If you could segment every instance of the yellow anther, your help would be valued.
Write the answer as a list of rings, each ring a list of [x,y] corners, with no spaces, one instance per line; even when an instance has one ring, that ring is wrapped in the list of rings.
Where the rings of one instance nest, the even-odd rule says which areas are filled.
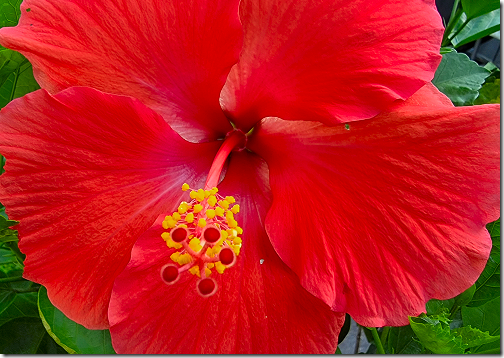
[[[223,207],[224,209],[228,209],[229,207],[229,202],[228,202],[225,200],[222,200],[218,201],[219,206]]]
[[[213,187],[211,190],[213,195],[214,195],[218,192],[218,188],[217,187]]]
[[[173,217],[171,215],[167,215],[169,216],[166,216],[164,220],[166,221],[171,220],[173,220]]]
[[[206,225],[206,220],[202,218],[200,218],[198,222],[198,226],[202,228],[204,228]]]
[[[226,215],[225,215],[227,220],[230,221],[230,220],[234,220],[234,216],[232,212],[228,210],[227,212],[226,210]]]
[[[237,237],[233,239],[233,243],[236,244],[240,244],[242,243],[242,239],[238,237]]]
[[[167,232],[163,232],[161,235],[161,236],[163,239],[163,240],[167,241],[166,240],[170,239],[170,234]]]
[[[175,242],[170,238],[167,241],[166,239],[166,243],[168,247],[178,249],[182,248],[183,245],[180,244]]]
[[[219,245],[216,245],[212,248],[214,255],[216,254],[219,254],[222,249],[222,246]]]
[[[193,251],[198,252],[202,249],[202,246],[200,244],[200,240],[198,238],[194,238],[190,240],[189,245],[189,246]]]
[[[222,239],[226,239],[229,235],[229,233],[227,231],[223,230],[221,230],[221,237]]]
[[[185,182],[182,186],[182,191],[186,191],[190,189],[189,185],[186,183]]]
[[[237,232],[239,235],[243,234],[243,229],[240,227],[238,226],[235,228]]]
[[[198,277],[200,277],[200,271],[198,266],[194,266],[189,269],[189,271],[190,273],[197,276]]]
[[[208,190],[205,190],[204,193],[204,197],[207,198],[211,195],[212,195],[212,192]]]
[[[188,223],[193,223],[194,219],[194,214],[192,213],[190,213],[186,215],[185,220]]]
[[[200,204],[196,204],[195,206],[194,204],[194,213],[199,213],[203,208],[204,207]]]
[[[210,256],[210,258],[214,256],[214,254],[213,249],[209,247],[209,249],[208,247],[205,253],[209,258]]]
[[[216,205],[217,201],[216,197],[214,195],[210,195],[207,201],[207,203],[212,207],[214,207]]]
[[[236,220],[228,220],[228,225],[230,228],[234,228],[238,226],[238,224]]]
[[[215,263],[215,267],[218,273],[221,274],[223,273],[226,268],[220,261],[219,261]]]
[[[234,215],[235,214],[239,213],[240,209],[240,206],[238,204],[234,205],[231,209],[231,211]]]
[[[187,225],[185,224],[181,224],[177,226],[184,228],[187,228]]]
[[[196,199],[197,193],[195,190],[192,190],[190,193],[190,198],[192,199]]]
[[[173,220],[177,221],[181,219],[181,217],[180,213],[176,212],[175,212],[172,214]]]
[[[205,199],[205,193],[203,189],[198,189],[195,199],[201,202],[202,201]]]
[[[213,219],[214,218],[216,214],[215,210],[211,209],[207,209],[209,210],[206,210],[206,215],[209,219]]]
[[[232,196],[226,196],[225,199],[228,203],[232,204],[235,203],[235,198]]]
[[[170,254],[170,259],[175,262],[178,262],[178,257],[179,259],[180,253],[178,252],[174,252],[171,256]]]
[[[208,262],[207,267],[210,269],[214,268],[214,263],[209,263]]]
[[[186,213],[189,208],[188,204],[186,202],[182,202],[179,206],[178,208],[178,212],[179,214],[183,214]]]
[[[231,247],[234,252],[236,256],[238,256],[240,252],[240,246],[235,245],[231,245]]]
[[[225,211],[224,210],[224,209],[220,207],[216,207],[215,209],[216,215],[223,217],[221,216],[223,216]]]
[[[211,275],[212,272],[211,271],[209,268],[205,268],[205,274],[207,277]]]
[[[192,261],[192,258],[190,254],[186,253],[179,256],[178,257],[177,261],[180,265],[184,265]]]
[[[175,227],[177,223],[176,221],[172,219],[169,219],[162,222],[162,227],[165,229],[170,229]]]

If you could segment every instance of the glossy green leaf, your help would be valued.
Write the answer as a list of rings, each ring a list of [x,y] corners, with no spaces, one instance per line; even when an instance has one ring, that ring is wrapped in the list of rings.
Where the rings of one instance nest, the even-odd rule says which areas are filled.
[[[452,51],[443,55],[441,62],[436,72],[432,83],[442,92],[449,97],[452,102],[458,106],[467,105],[471,105],[478,96],[478,92],[490,72],[473,61],[471,61],[467,55],[452,50]]]
[[[108,330],[89,330],[66,317],[62,312],[52,305],[47,296],[47,290],[42,286],[39,292],[38,303],[40,316],[47,331],[55,341],[65,349],[68,353],[89,354],[113,354],[116,352],[112,349],[110,334]]]
[[[418,340],[410,325],[406,326],[398,327],[391,327],[387,336],[387,340],[384,346],[387,353],[392,354],[418,354],[422,352],[422,345],[418,341]]]
[[[500,297],[500,219],[495,222],[488,225],[487,227],[490,233],[492,240],[492,249],[486,266],[476,283],[476,289],[473,300],[467,305],[473,307],[480,306],[491,300]]]
[[[59,354],[66,352],[54,342],[49,336],[45,330],[39,318],[22,317],[14,320],[5,325],[0,326],[0,353],[7,354]]]
[[[487,302],[483,305],[476,307],[470,307],[466,306],[461,308],[462,318],[465,326],[470,326],[475,327],[484,332],[488,332],[492,336],[500,336],[500,297],[496,298]],[[500,350],[500,341],[490,343],[470,349],[472,353],[482,353],[488,351],[495,353],[499,353],[495,350]]]
[[[7,49],[0,49],[0,88],[4,84],[8,77],[22,65],[29,61],[25,57],[18,52]]]
[[[25,59],[17,64],[18,65],[8,76],[4,67],[4,74],[0,73],[0,80],[6,76],[6,78],[0,86],[0,108],[2,108],[14,99],[23,96],[40,88],[34,78],[31,64]],[[7,56],[6,53],[11,57],[18,57],[13,54],[14,51],[8,49],[4,49],[0,52],[0,56]],[[9,70],[13,66],[8,66]]]
[[[22,2],[22,0],[0,0],[0,28],[5,27],[16,26],[18,22],[20,15],[20,5]]]
[[[463,23],[457,26],[460,27],[465,22],[467,22],[462,28],[451,40],[454,47],[458,47],[486,36],[500,30],[500,8],[486,14],[470,20],[464,16],[460,19]]]
[[[469,18],[475,18],[490,12],[500,7],[500,0],[461,0],[462,8]]]
[[[473,328],[470,326],[466,326],[457,328],[452,331],[455,334],[461,337],[463,344],[466,348],[470,348],[497,341],[500,339],[500,335],[495,336],[491,336],[488,332],[483,332],[479,329]]]
[[[464,353],[465,349],[461,338],[452,332],[449,326],[449,322],[443,317],[426,316],[424,313],[418,317],[410,317],[410,326],[423,346],[434,353],[439,354],[460,354]]]

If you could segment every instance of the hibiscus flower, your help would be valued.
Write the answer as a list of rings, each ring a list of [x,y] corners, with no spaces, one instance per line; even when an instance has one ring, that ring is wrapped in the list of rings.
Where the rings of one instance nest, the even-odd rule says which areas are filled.
[[[440,60],[441,22],[433,1],[349,0],[314,1],[232,0],[139,1],[25,0],[19,26],[0,30],[0,43],[27,56],[42,89],[12,102],[0,112],[0,152],[7,157],[6,173],[0,177],[0,199],[12,219],[19,220],[20,249],[26,254],[24,277],[47,286],[50,301],[72,319],[92,329],[110,328],[114,348],[121,353],[333,353],[345,311],[361,324],[371,326],[408,324],[407,316],[422,313],[428,298],[452,298],[473,284],[486,263],[492,243],[484,226],[499,215],[499,107],[495,105],[456,108],[429,83]]]

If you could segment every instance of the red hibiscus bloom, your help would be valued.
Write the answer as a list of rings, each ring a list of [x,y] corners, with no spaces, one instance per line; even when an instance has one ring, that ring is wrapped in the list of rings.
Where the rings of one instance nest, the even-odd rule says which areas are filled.
[[[141,1],[28,0],[23,3],[19,26],[0,30],[0,43],[25,54],[33,64],[35,76],[43,89],[10,103],[0,114],[0,152],[7,156],[6,173],[0,177],[0,198],[11,218],[19,221],[20,248],[26,255],[25,277],[46,286],[51,301],[71,318],[89,328],[110,328],[114,347],[119,353],[325,353],[334,351],[343,317],[340,312],[348,312],[361,324],[371,326],[407,324],[407,316],[421,313],[428,298],[451,298],[474,283],[485,264],[492,244],[484,225],[498,217],[499,206],[499,106],[456,108],[429,83],[437,66],[442,27],[432,1],[303,0]],[[227,157],[229,161],[217,190],[239,202],[238,225],[228,219],[221,225],[243,241],[220,245],[222,249],[235,248],[228,258],[219,256],[221,264],[231,266],[219,275],[212,255],[189,249],[188,233],[196,235],[213,251],[215,239],[198,220],[214,215],[194,209],[198,202],[208,203]],[[184,183],[210,192],[180,209],[181,218],[172,215],[191,194],[180,190]],[[177,257],[191,252],[196,270]],[[174,232],[184,218],[188,228]],[[205,282],[206,268],[213,272]]]

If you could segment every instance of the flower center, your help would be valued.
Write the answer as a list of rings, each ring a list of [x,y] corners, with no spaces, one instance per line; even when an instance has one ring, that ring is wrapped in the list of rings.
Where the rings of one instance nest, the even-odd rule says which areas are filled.
[[[231,151],[235,149],[242,150],[246,142],[246,138],[243,132],[237,130],[232,132],[227,136],[217,154],[211,168],[204,188],[194,189],[186,183],[182,185],[182,191],[189,192],[190,200],[181,202],[176,211],[166,216],[161,225],[165,231],[160,235],[169,248],[177,249],[170,257],[172,261],[161,268],[161,278],[166,284],[171,285],[177,282],[183,273],[188,272],[200,278],[196,286],[197,292],[204,297],[209,297],[217,291],[217,282],[209,276],[215,271],[220,274],[235,264],[242,245],[241,235],[243,231],[234,217],[240,210],[240,206],[236,204],[233,196],[221,196],[218,192],[217,184],[225,161]]]

